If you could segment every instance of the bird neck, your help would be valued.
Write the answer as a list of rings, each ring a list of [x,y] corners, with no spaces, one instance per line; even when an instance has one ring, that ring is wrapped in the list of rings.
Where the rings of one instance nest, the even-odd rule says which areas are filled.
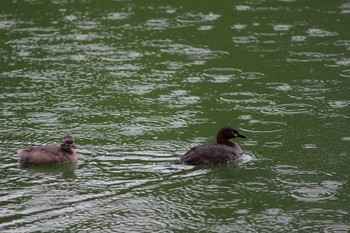
[[[217,136],[217,144],[221,144],[230,146],[234,146],[234,143],[230,141],[223,137],[223,136],[220,132]]]
[[[72,149],[70,145],[63,143],[60,144],[61,149],[68,152],[72,152]]]

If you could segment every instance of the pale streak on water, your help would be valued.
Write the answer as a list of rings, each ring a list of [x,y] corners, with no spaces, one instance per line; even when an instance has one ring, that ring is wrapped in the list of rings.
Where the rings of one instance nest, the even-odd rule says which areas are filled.
[[[159,231],[252,232],[349,231],[349,192],[347,175],[350,134],[346,127],[349,123],[349,33],[341,27],[341,22],[349,18],[349,4],[344,1],[330,5],[323,1],[319,6],[298,4],[298,1],[265,2],[247,1],[239,5],[227,1],[223,6],[213,2],[206,8],[194,8],[189,4],[164,3],[143,5],[136,2],[111,2],[111,6],[117,3],[122,7],[106,7],[88,4],[84,11],[63,2],[55,2],[48,11],[48,22],[38,21],[37,15],[21,18],[21,14],[13,11],[19,3],[6,3],[11,6],[0,14],[0,29],[2,40],[1,61],[0,186],[0,231],[6,232],[70,231],[93,232],[155,232]],[[200,143],[213,142],[218,128],[226,124],[235,124],[248,138],[239,142],[246,152],[239,162],[227,165],[202,167],[183,166],[178,159],[187,149]],[[77,139],[80,158],[78,165],[63,165],[22,169],[18,167],[16,153],[20,148],[54,142],[64,133],[72,133]],[[335,22],[332,25],[308,15],[315,12]],[[329,137],[333,139],[335,147],[329,149],[327,142]],[[37,2],[25,1],[36,6]]]

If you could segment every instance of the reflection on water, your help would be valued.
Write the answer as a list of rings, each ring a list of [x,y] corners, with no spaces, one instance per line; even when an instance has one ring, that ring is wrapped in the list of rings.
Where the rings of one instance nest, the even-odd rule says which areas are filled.
[[[74,178],[76,177],[75,170],[79,168],[77,163],[73,163],[71,164],[64,164],[44,165],[20,165],[20,168],[24,171],[31,173],[35,175],[40,174],[44,176],[49,175],[62,175],[62,177],[67,178]]]
[[[336,231],[345,232],[350,231],[348,202],[349,132],[349,52],[350,43],[348,30],[349,4],[343,1],[335,3],[324,0],[313,2],[285,1],[244,1],[238,4],[229,1],[194,4],[190,2],[171,2],[145,3],[137,1],[122,1],[46,2],[29,1],[5,2],[0,19],[1,54],[0,71],[0,230],[6,232],[70,231],[153,232],[162,231],[255,232]],[[222,165],[193,167],[180,164],[179,157],[196,144],[215,142],[215,132],[225,124],[239,128],[248,138],[244,140],[236,139],[246,153],[239,162]],[[19,168],[17,161],[17,150],[30,146],[55,142],[58,135],[68,134],[76,136],[80,162],[73,164]]]

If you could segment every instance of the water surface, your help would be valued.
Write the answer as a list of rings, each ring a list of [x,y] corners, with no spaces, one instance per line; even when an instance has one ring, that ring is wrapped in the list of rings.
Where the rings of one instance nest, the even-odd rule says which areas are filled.
[[[1,3],[0,22],[0,227],[2,232],[68,231],[85,232],[189,232],[346,232],[350,230],[349,207],[350,125],[350,38],[348,23],[350,19],[350,3],[345,0],[277,1],[155,1],[151,3],[142,1],[29,1],[5,1]],[[179,157],[191,147],[201,143],[212,143],[219,128],[225,125],[237,126],[247,138],[236,140],[246,152],[242,161],[225,165],[192,167],[180,164]],[[80,159],[78,164],[25,168],[19,168],[17,161],[17,151],[26,147],[56,142],[66,132],[76,137]]]

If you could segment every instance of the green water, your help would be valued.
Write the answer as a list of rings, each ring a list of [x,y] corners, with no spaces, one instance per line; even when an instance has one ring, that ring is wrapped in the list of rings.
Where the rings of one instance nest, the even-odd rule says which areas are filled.
[[[343,0],[302,0],[182,1],[28,1],[1,1],[0,7],[0,232],[7,232],[216,232],[350,232],[350,189],[349,185],[350,149],[350,30],[350,2]],[[192,167],[180,164],[179,157],[191,147],[201,143],[215,142],[217,130],[224,125],[236,126],[248,138],[236,140],[246,152],[241,162],[225,165]],[[67,132],[76,138],[80,158],[78,164],[25,168],[19,168],[17,161],[17,151],[30,146],[57,142]]]

